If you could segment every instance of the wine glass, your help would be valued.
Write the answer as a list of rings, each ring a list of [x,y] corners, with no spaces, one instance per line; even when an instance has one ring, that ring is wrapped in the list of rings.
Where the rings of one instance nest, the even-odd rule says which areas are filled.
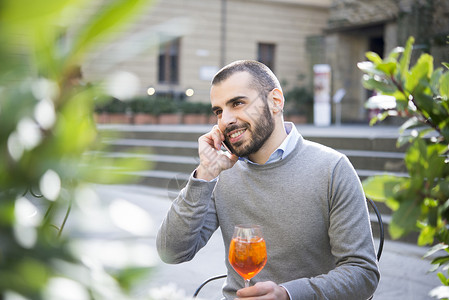
[[[245,287],[249,287],[250,280],[262,270],[267,261],[266,244],[263,235],[261,226],[255,225],[237,225],[234,229],[233,237],[230,244],[229,253],[229,261],[234,269],[245,281]]]

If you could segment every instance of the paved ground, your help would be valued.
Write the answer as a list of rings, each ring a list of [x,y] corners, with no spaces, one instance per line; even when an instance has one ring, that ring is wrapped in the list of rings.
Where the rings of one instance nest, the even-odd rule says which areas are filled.
[[[136,291],[136,295],[146,294],[149,288],[159,287],[171,283],[184,291],[186,295],[192,295],[197,286],[205,279],[214,275],[224,273],[225,269],[223,262],[224,252],[219,231],[214,235],[207,246],[199,252],[195,258],[190,262],[178,265],[167,265],[159,260],[154,249],[156,230],[169,207],[170,203],[167,193],[162,189],[155,189],[141,186],[121,185],[113,186],[97,186],[96,188],[102,202],[106,203],[121,199],[131,202],[146,210],[152,216],[153,229],[151,235],[142,240],[153,248],[152,257],[156,266],[155,271]],[[380,263],[382,278],[374,299],[387,300],[398,300],[404,299],[413,300],[432,299],[427,295],[431,289],[440,284],[434,273],[427,274],[430,265],[428,260],[421,259],[426,250],[413,245],[396,242],[387,240],[385,244],[384,251]],[[219,295],[216,291],[220,289],[220,282],[203,293],[201,298],[211,300],[218,299]]]

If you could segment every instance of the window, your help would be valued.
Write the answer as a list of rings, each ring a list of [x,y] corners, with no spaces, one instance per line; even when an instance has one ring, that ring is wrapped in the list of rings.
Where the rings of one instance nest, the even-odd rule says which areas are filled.
[[[384,41],[383,37],[371,37],[369,40],[369,50],[376,53],[381,57],[383,57],[384,51]]]
[[[158,65],[159,70],[158,77],[159,83],[176,84],[179,82],[179,62],[180,42],[179,38],[170,41],[161,45],[159,54]]]
[[[258,46],[258,61],[263,63],[266,65],[274,72],[274,68],[275,48],[275,44],[265,43],[259,43]]]

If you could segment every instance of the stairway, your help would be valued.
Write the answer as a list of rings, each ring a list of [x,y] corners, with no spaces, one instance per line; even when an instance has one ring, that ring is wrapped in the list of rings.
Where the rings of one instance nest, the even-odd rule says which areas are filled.
[[[197,141],[200,136],[209,131],[212,125],[124,125],[104,124],[98,126],[103,142],[110,145],[108,155],[114,157],[130,155],[128,151],[135,148],[145,149],[143,158],[152,161],[154,167],[150,170],[139,172],[139,184],[156,188],[173,200],[177,193],[184,185],[190,174],[197,166],[199,162],[198,156]],[[381,127],[355,126],[316,127],[309,125],[297,125],[298,131],[307,139],[333,148],[345,154],[353,164],[361,180],[373,175],[387,172],[399,176],[407,176],[404,160],[404,148],[397,149],[396,144],[399,130],[395,127]],[[391,210],[381,203],[376,203],[387,227],[390,219]],[[407,241],[416,242],[416,236],[403,239]],[[372,215],[372,221],[377,222],[376,218]],[[387,229],[385,235],[388,239]]]

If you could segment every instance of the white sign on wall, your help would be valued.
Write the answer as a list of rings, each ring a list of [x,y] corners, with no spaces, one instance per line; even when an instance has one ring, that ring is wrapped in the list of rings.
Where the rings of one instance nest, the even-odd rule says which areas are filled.
[[[199,78],[202,80],[211,81],[213,77],[218,71],[219,70],[218,67],[214,66],[201,66],[199,72]]]
[[[331,81],[331,69],[330,65],[324,64],[318,64],[313,66],[314,74],[314,124],[317,126],[329,126],[331,123],[331,105],[330,101]]]

